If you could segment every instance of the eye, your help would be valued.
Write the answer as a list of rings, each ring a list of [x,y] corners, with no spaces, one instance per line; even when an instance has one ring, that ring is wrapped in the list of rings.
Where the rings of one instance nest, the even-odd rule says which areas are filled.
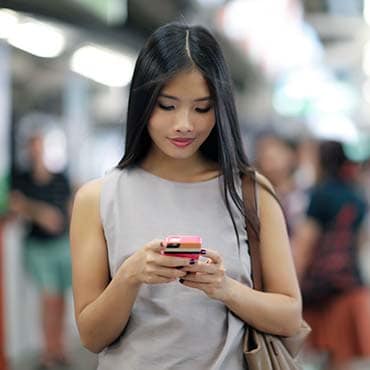
[[[195,108],[195,111],[199,113],[206,113],[210,111],[212,107],[213,106],[207,106],[209,107],[201,108]]]
[[[175,106],[173,105],[165,105],[161,103],[158,102],[158,106],[162,109],[168,111],[175,109]]]

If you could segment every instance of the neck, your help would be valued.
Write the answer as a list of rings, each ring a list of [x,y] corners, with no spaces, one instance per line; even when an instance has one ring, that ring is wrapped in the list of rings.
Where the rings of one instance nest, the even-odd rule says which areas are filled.
[[[43,164],[35,164],[32,170],[32,175],[35,180],[40,183],[43,183],[48,182],[51,176],[50,172],[47,169]]]
[[[141,167],[145,170],[154,174],[160,177],[175,181],[201,181],[218,175],[219,173],[218,165],[205,159],[199,153],[190,158],[184,159],[176,159],[155,155],[148,155],[141,164]]]

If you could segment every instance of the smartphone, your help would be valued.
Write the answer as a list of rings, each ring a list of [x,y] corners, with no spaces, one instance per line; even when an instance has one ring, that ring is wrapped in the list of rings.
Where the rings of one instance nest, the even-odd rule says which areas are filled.
[[[193,235],[171,235],[166,237],[163,243],[165,248],[163,254],[169,256],[173,256],[198,260],[202,246],[202,241],[201,237]]]

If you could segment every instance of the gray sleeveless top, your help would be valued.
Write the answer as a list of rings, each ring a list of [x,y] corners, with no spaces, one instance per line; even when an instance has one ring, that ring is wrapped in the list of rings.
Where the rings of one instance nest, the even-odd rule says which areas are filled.
[[[250,272],[250,261],[247,249],[243,215],[232,205],[241,243],[239,249],[231,220],[221,195],[219,178],[193,183],[185,183],[169,181],[154,175],[140,168],[127,170],[113,170],[104,177],[100,202],[101,219],[108,249],[110,273],[114,276],[122,263],[126,258],[154,238],[164,239],[168,234],[196,234],[202,237],[204,247],[217,250],[223,257],[227,275],[251,287]],[[244,323],[221,302],[208,298],[202,291],[186,287],[176,281],[168,284],[144,285],[140,288],[127,325],[120,338],[100,353],[98,370],[226,370],[237,370],[246,369],[241,350],[244,327]]]

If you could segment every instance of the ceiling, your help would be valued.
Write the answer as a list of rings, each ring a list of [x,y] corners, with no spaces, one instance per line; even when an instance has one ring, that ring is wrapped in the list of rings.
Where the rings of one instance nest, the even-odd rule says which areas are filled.
[[[53,59],[38,58],[17,49],[12,49],[13,91],[13,98],[16,103],[14,115],[15,119],[31,109],[61,114],[64,83],[65,77],[68,72],[68,61],[72,53],[78,45],[88,41],[112,47],[118,49],[122,47],[130,49],[135,53],[139,50],[147,36],[157,27],[172,20],[197,19],[200,23],[208,17],[196,0],[127,0],[127,19],[111,24],[83,5],[83,0],[67,0],[61,1],[39,0],[0,0],[0,7],[8,8],[44,19],[58,23],[58,27],[62,27],[67,36],[67,48],[61,57]],[[218,34],[217,36],[221,43],[227,59],[231,66],[231,74],[238,89],[243,89],[246,83],[256,80],[257,72],[242,53],[224,37]],[[97,91],[104,89],[97,85],[92,84],[92,89]]]
[[[0,0],[0,6],[55,21],[62,27],[68,36],[68,46],[63,56],[53,61],[35,57],[16,49],[12,49],[12,59],[15,111],[15,119],[31,109],[40,109],[48,112],[61,113],[65,77],[68,72],[68,60],[75,46],[87,41],[92,41],[105,45],[110,45],[115,48],[125,47],[137,52],[148,35],[160,25],[173,20],[195,19],[199,23],[208,24],[210,16],[210,8],[202,8],[197,0],[120,0],[127,4],[127,19],[111,24],[84,5],[87,0],[65,0],[61,1],[39,0]],[[336,73],[345,73],[353,79],[360,78],[363,46],[368,36],[368,28],[362,18],[362,0],[307,0],[303,2],[306,21],[316,30],[321,41],[325,48],[325,60]],[[221,35],[217,34],[231,68],[232,78],[241,93],[245,88],[261,83],[261,74],[234,45]],[[104,89],[93,83],[91,89],[98,93]]]
[[[363,47],[369,36],[369,30],[363,18],[363,0],[305,0],[304,3],[305,18],[309,24],[311,24],[316,31],[325,49],[326,59],[329,65],[335,69],[346,70],[357,70],[361,66]]]

